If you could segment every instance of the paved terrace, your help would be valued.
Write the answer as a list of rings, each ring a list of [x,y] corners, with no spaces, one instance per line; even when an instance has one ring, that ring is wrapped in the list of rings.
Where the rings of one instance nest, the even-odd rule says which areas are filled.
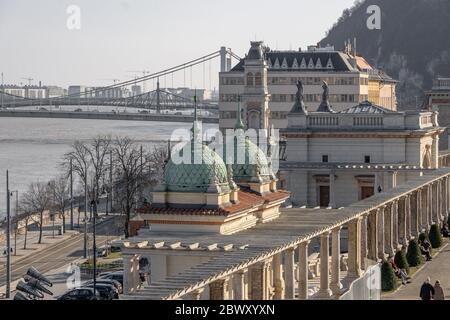
[[[446,168],[428,172],[423,176],[412,179],[407,184],[344,208],[336,210],[315,209],[285,209],[279,219],[230,236],[214,235],[157,233],[146,231],[124,243],[126,253],[136,252],[140,249],[165,250],[197,250],[222,251],[220,255],[183,273],[152,284],[125,296],[125,299],[170,300],[181,299],[187,295],[198,298],[202,288],[233,276],[269,259],[281,261],[279,255],[291,251],[291,258],[287,258],[286,267],[286,287],[287,293],[279,298],[294,299],[295,292],[292,267],[295,249],[299,247],[299,259],[300,277],[299,286],[304,287],[300,291],[299,299],[308,298],[308,294],[304,289],[308,287],[307,264],[300,259],[308,260],[307,247],[310,241],[317,237],[321,238],[321,256],[329,256],[329,234],[333,233],[333,259],[331,286],[340,284],[339,246],[341,226],[349,226],[349,280],[343,282],[345,290],[356,279],[361,276],[365,258],[375,260],[418,234],[420,228],[426,227],[443,219],[448,212],[449,203],[450,169]],[[328,264],[321,264],[321,291],[330,297]],[[280,268],[274,267],[275,273]],[[371,225],[371,217],[375,218]]]

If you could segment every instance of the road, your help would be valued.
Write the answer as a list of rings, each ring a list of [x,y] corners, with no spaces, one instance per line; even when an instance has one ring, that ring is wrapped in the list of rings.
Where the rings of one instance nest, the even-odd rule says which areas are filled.
[[[34,254],[32,254],[12,264],[11,271],[11,275],[12,281],[20,279],[27,271],[32,265],[42,273],[46,273],[52,270],[60,268],[73,262],[83,256],[84,233],[71,238],[50,246]],[[118,236],[119,232],[115,225],[115,220],[121,217],[112,217],[107,220],[98,224],[97,225],[97,247],[104,245],[109,241]],[[0,288],[6,284],[6,269],[4,266],[0,266]],[[91,240],[89,245],[92,245]]]

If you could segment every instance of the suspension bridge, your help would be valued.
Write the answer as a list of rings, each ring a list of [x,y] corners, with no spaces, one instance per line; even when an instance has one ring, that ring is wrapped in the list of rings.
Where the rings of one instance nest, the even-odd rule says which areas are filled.
[[[218,110],[218,101],[197,99],[193,97],[175,93],[168,89],[160,87],[160,79],[166,79],[167,76],[171,76],[173,81],[174,74],[183,73],[184,81],[186,85],[186,72],[190,73],[191,90],[192,87],[193,68],[203,65],[203,83],[205,83],[205,66],[208,62],[211,69],[211,60],[220,58],[220,71],[230,71],[232,59],[240,60],[240,57],[235,54],[229,48],[223,47],[217,51],[175,66],[153,73],[122,82],[115,83],[109,86],[87,90],[78,93],[49,98],[31,98],[0,91],[1,102],[0,107],[0,117],[14,116],[27,117],[87,118],[92,119],[147,120],[151,121],[173,119],[181,121],[191,121],[193,117],[175,113],[172,111],[188,111],[194,109],[194,102],[199,110],[210,111],[202,118],[217,118]],[[94,107],[103,106],[140,109],[140,113],[132,114],[121,114],[116,111],[88,113],[78,108],[77,112],[60,109],[64,106]],[[148,81],[156,82],[156,88],[150,91],[125,97],[111,93],[125,91],[132,86],[142,84],[144,88]],[[30,108],[23,110],[24,107],[35,107],[34,110]]]

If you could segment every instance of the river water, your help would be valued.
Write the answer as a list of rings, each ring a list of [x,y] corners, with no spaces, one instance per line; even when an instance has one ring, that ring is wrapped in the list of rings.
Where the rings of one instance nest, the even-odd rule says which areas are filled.
[[[174,130],[184,128],[188,129],[192,126],[188,123],[147,122],[98,120],[64,119],[4,118],[0,118],[0,216],[6,211],[6,170],[10,171],[10,190],[19,190],[19,195],[27,190],[27,186],[32,182],[46,182],[56,176],[60,170],[61,157],[70,150],[70,145],[76,140],[89,140],[98,135],[127,136],[135,139],[145,146],[149,146],[167,141]],[[213,125],[204,125],[204,129],[216,127]]]

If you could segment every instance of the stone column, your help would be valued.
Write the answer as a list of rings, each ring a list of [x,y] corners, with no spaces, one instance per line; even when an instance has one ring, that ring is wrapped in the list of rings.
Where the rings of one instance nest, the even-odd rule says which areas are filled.
[[[445,221],[445,219],[448,215],[448,177],[445,177],[442,182],[442,186],[443,190],[442,191],[443,207],[442,212],[442,217]]]
[[[130,294],[135,292],[138,288],[138,282],[136,282],[136,278],[138,277],[139,277],[139,268],[136,269],[135,258],[137,257],[134,255],[124,254],[123,256],[124,278],[123,284],[124,284],[123,290],[124,294]],[[137,277],[136,277],[136,273],[137,273]]]
[[[430,204],[429,221],[430,227],[434,224],[436,208],[435,207],[436,196],[435,195],[435,183],[431,183],[430,186]]]
[[[210,291],[210,300],[217,301],[222,300],[226,300],[230,297],[228,297],[229,287],[229,278],[225,279],[218,280],[214,282],[209,285]]]
[[[348,278],[359,278],[361,275],[361,222],[362,218],[360,217],[355,219],[348,223]],[[383,244],[381,247],[383,248]]]
[[[270,288],[270,284],[268,282],[268,277],[267,272],[269,267],[269,263],[271,263],[271,260],[267,260],[256,264],[251,268],[251,294],[252,292],[251,299],[254,300],[268,300],[270,297],[269,292]]]
[[[333,170],[330,174],[329,179],[330,180],[329,185],[329,197],[330,199],[329,208],[337,208],[336,204],[335,193],[335,173]]]
[[[398,234],[399,240],[402,245],[407,245],[408,241],[406,235],[406,200],[404,197],[399,200],[398,213]]]
[[[417,239],[420,234],[420,213],[422,206],[422,197],[421,193],[423,191],[419,190],[414,193],[414,197],[413,198],[414,204],[412,212],[411,221],[412,231],[412,235]]]
[[[320,239],[320,289],[317,295],[318,298],[329,298],[333,295],[330,289],[329,277],[330,279],[329,268],[329,236],[330,236],[329,232],[324,232],[326,233],[321,234]]]
[[[397,172],[393,171],[394,172],[389,172],[389,181],[388,190],[391,190],[396,188],[397,186]]]
[[[295,248],[291,248],[285,251],[285,299],[287,300],[291,300],[295,298],[295,270],[294,266],[295,252]]]
[[[194,291],[190,293],[190,299],[193,300],[201,300],[201,295],[203,294],[204,290],[204,288],[200,289]]]
[[[133,275],[134,279],[133,280],[134,286],[136,290],[141,286],[140,275],[140,269],[139,264],[140,256],[136,255],[135,255],[132,261],[133,271]]]
[[[423,204],[422,223],[422,229],[425,230],[429,230],[430,228],[430,222],[429,217],[430,215],[429,210],[430,212],[430,186],[425,186],[422,193],[423,197]]]
[[[398,200],[394,200],[392,204],[392,211],[393,231],[393,241],[394,251],[396,252],[398,249],[400,244],[399,241],[399,236],[398,229],[399,231],[398,220]]]
[[[441,212],[442,202],[441,185],[441,181],[437,181],[436,186],[436,191],[435,195],[436,197],[435,201],[436,205],[435,219],[435,223],[439,224],[441,220]]]
[[[337,227],[332,232],[332,256],[331,279],[331,283],[330,287],[334,296],[338,297],[341,295],[341,291],[343,287],[340,278],[340,269],[341,247],[340,243],[341,239],[341,227]]]
[[[391,256],[395,255],[393,244],[393,230],[392,209],[392,204],[387,205],[384,210],[385,230],[385,253]]]
[[[233,289],[234,295],[234,299],[237,300],[248,300],[248,297],[246,297],[246,293],[245,286],[246,286],[245,282],[245,278],[246,274],[249,271],[246,269],[245,269],[238,271],[234,276],[234,291]]]
[[[368,214],[364,214],[361,218],[361,269],[365,270],[367,269],[366,262],[366,261],[368,257]]]
[[[407,195],[405,198],[405,214],[406,220],[405,218],[406,230],[406,238],[408,242],[411,238],[411,206],[412,200],[410,195]]]
[[[283,300],[284,298],[284,285],[282,265],[282,257],[281,253],[279,253],[274,256],[273,262],[274,282],[274,299],[277,300]]]
[[[298,295],[299,300],[304,300],[308,299],[308,289],[309,269],[308,252],[309,240],[308,242],[304,242],[300,244],[298,250],[299,254],[298,271],[299,269],[298,288],[299,297]]]
[[[377,213],[378,219],[378,259],[384,260],[385,256],[385,234],[384,213],[385,207],[378,209]]]
[[[370,212],[368,219],[368,257],[369,259],[374,261],[378,261],[378,217],[377,210]]]

